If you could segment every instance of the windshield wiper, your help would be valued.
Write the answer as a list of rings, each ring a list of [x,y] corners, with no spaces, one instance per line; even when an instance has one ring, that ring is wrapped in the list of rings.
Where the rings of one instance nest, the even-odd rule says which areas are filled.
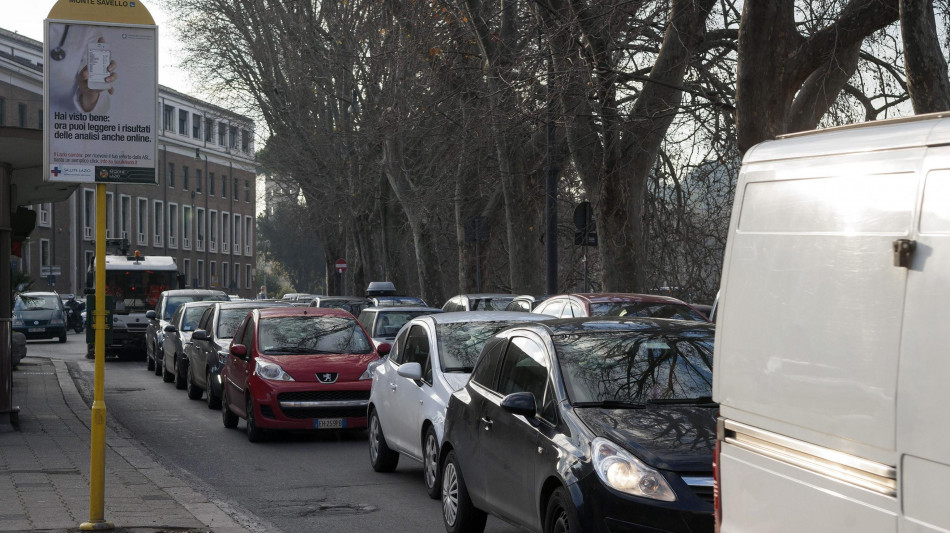
[[[474,370],[472,366],[460,366],[458,367],[448,367],[442,370],[445,373],[470,373]]]
[[[646,404],[621,400],[604,400],[602,401],[580,402],[576,402],[572,404],[575,407],[595,407],[611,409],[642,409],[646,407]]]
[[[679,398],[653,399],[647,400],[647,403],[653,405],[697,405],[714,407],[719,405],[713,401],[711,396],[702,396],[701,397],[689,398]]]

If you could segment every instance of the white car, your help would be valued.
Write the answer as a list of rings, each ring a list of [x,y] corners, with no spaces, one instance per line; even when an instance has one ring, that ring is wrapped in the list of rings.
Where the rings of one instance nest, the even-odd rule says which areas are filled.
[[[401,328],[389,355],[375,367],[368,411],[369,440],[371,464],[376,472],[392,472],[397,466],[400,453],[423,463],[426,488],[431,498],[439,498],[441,487],[438,457],[443,436],[446,407],[451,394],[465,385],[485,342],[499,331],[521,322],[549,320],[553,317],[534,313],[493,311],[432,314],[415,318]]]

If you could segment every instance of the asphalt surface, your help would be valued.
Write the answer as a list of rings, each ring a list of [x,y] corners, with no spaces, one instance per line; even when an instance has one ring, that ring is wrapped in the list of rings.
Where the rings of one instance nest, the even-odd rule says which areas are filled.
[[[236,507],[257,521],[261,531],[443,532],[440,501],[430,499],[425,491],[421,464],[403,457],[395,474],[374,473],[369,463],[366,431],[277,434],[262,443],[250,443],[245,436],[243,419],[236,430],[223,428],[220,410],[209,410],[205,401],[191,401],[184,392],[146,370],[144,361],[122,361],[111,359],[106,361],[105,400],[110,426],[121,435],[140,444],[156,460],[198,492]],[[93,384],[93,361],[85,359],[85,334],[70,334],[67,343],[29,341],[27,357],[35,355],[65,360],[81,395],[91,404]],[[485,531],[495,533],[522,531],[491,517]]]

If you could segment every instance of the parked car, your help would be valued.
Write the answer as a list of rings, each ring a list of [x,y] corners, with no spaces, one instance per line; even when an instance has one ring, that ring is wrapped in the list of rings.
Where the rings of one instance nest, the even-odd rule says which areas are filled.
[[[13,332],[11,338],[12,367],[16,368],[21,360],[25,358],[27,353],[26,338],[25,334],[18,332]]]
[[[169,321],[179,306],[186,302],[199,301],[228,301],[228,296],[224,291],[196,289],[175,289],[161,292],[155,310],[146,312],[146,317],[149,321],[146,331],[147,370],[154,371],[156,375],[162,375],[161,359],[164,353],[162,345],[164,337],[164,328],[169,325]]]
[[[369,298],[372,307],[430,307],[423,299],[409,296],[378,296]]]
[[[320,296],[315,294],[305,293],[288,293],[283,295],[281,301],[290,303],[299,302],[308,302],[314,298]]]
[[[400,453],[423,463],[426,488],[431,497],[438,498],[441,490],[438,457],[443,434],[446,405],[452,392],[464,386],[485,341],[503,329],[516,324],[547,319],[544,315],[495,311],[476,311],[427,315],[413,319],[402,329],[388,357],[375,366],[368,413],[370,433],[369,440],[371,465],[378,472],[392,472],[396,468]]]
[[[220,371],[227,360],[228,349],[236,328],[251,310],[272,307],[288,307],[287,303],[276,301],[248,301],[244,302],[224,302],[214,303],[203,313],[191,338],[191,343],[185,346],[185,354],[188,360],[186,383],[188,398],[199,401],[204,393],[209,408],[218,410],[221,406],[221,384]]]
[[[346,310],[355,316],[359,316],[362,310],[370,306],[371,302],[367,298],[346,296],[320,296],[310,300],[309,307],[336,308]]]
[[[447,532],[482,532],[488,513],[531,531],[556,532],[671,531],[696,533],[713,531],[712,461],[715,442],[717,406],[711,400],[714,327],[706,323],[647,318],[562,320],[518,325],[503,331],[486,342],[469,382],[451,396],[446,415],[444,442],[441,449],[443,518]]]
[[[369,334],[375,345],[386,343],[392,344],[401,328],[412,319],[421,316],[444,312],[440,309],[425,307],[370,307],[363,310],[358,316],[359,321]]]
[[[708,322],[708,317],[683,301],[667,296],[626,293],[587,293],[585,294],[568,294],[552,296],[536,307],[532,312],[541,313],[563,318],[608,316],[623,317],[649,317],[701,321]]]
[[[12,316],[12,331],[24,334],[27,339],[47,339],[58,338],[59,343],[65,343],[67,339],[66,316],[62,301],[56,292],[26,292],[18,294],[15,298]]]
[[[515,295],[509,294],[461,294],[451,298],[443,305],[442,309],[447,312],[468,311],[503,311],[515,297]]]
[[[246,419],[247,438],[253,442],[262,440],[264,430],[277,429],[345,429],[366,427],[366,413],[372,381],[369,365],[389,352],[389,344],[380,345],[377,350],[362,327],[353,316],[343,310],[319,308],[269,308],[252,310],[237,328],[222,375],[223,390],[222,411],[224,427],[237,427],[239,417]]]
[[[211,306],[213,302],[203,301],[187,302],[179,306],[164,330],[162,366],[162,376],[164,382],[174,382],[177,389],[186,389],[186,381],[188,360],[185,351],[186,346],[191,343],[192,334],[197,328],[199,320],[205,311]]]
[[[542,296],[525,295],[521,295],[515,297],[505,308],[506,311],[529,312],[535,308],[550,297],[546,295]]]

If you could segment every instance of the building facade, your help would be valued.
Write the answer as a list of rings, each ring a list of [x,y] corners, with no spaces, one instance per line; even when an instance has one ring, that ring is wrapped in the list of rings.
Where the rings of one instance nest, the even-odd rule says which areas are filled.
[[[216,288],[244,297],[256,296],[256,171],[252,119],[163,86],[159,87],[158,185],[109,184],[107,190],[107,239],[127,239],[131,251],[138,250],[144,255],[165,255],[174,257],[187,287]],[[93,256],[96,218],[95,185],[83,183],[67,202],[31,206],[37,213],[36,228],[22,247],[22,257],[13,264],[34,280],[33,289],[81,294],[85,286],[85,272]],[[41,43],[0,28],[0,125],[43,129],[43,52]]]

